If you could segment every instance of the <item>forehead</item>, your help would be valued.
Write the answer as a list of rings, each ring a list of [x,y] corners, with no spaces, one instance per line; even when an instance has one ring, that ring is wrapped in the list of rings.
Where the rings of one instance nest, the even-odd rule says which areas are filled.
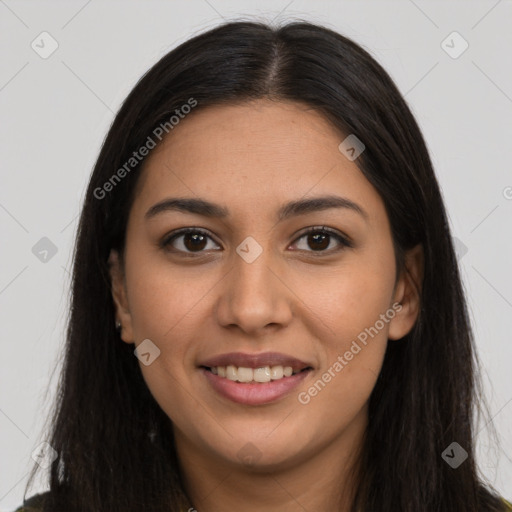
[[[201,196],[223,204],[229,203],[235,209],[253,207],[260,211],[291,199],[336,192],[372,207],[372,202],[378,207],[381,202],[377,193],[354,162],[348,160],[337,148],[345,136],[322,115],[308,105],[292,102],[278,102],[265,99],[234,105],[218,105],[196,110],[183,119],[148,157],[138,184],[138,208],[148,207],[170,195]]]
[[[293,102],[280,102],[263,99],[235,105],[217,105],[194,111],[187,117],[169,134],[160,148],[160,153],[174,154],[181,162],[194,164],[215,157],[233,169],[254,168],[255,159],[276,158],[276,165],[282,165],[286,162],[293,164],[302,160],[306,153],[313,159],[318,157],[320,152],[332,150],[332,144],[341,141],[342,135],[320,114],[309,106]],[[158,154],[154,154],[148,163],[158,159]]]

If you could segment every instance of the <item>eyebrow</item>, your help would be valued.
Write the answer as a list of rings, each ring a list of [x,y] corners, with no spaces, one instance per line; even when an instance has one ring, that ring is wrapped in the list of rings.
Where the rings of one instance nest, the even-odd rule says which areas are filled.
[[[305,214],[334,208],[343,209],[347,209],[357,213],[362,216],[366,220],[370,219],[367,212],[358,204],[346,198],[333,195],[324,196],[298,200],[287,203],[280,208],[277,213],[277,217],[278,221],[283,221],[292,217]],[[152,219],[159,214],[169,211],[176,211],[195,214],[210,218],[225,218],[229,216],[229,210],[225,207],[201,198],[168,198],[161,201],[149,208],[145,215],[146,220]]]

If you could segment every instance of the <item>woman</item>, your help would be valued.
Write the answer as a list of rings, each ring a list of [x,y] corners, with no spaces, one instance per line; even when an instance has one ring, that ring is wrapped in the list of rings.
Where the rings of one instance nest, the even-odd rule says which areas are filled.
[[[118,113],[103,146],[89,184],[80,220],[73,270],[73,293],[64,368],[48,443],[57,455],[50,468],[50,491],[28,503],[48,511],[246,511],[504,511],[512,508],[477,476],[473,412],[479,401],[472,335],[443,202],[422,135],[410,111],[390,77],[370,55],[354,42],[328,29],[300,21],[276,29],[260,23],[231,22],[189,40],[162,58],[138,83]]]

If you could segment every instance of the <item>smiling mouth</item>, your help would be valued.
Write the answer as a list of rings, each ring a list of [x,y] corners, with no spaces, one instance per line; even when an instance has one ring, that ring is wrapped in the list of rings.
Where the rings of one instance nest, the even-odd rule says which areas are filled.
[[[294,369],[290,366],[275,365],[273,366],[264,366],[256,368],[243,367],[239,367],[232,365],[227,366],[212,366],[214,367],[201,366],[206,370],[217,376],[234,382],[254,384],[255,383],[265,384],[274,381],[278,381],[286,379],[302,372],[312,370],[311,366],[300,369]]]

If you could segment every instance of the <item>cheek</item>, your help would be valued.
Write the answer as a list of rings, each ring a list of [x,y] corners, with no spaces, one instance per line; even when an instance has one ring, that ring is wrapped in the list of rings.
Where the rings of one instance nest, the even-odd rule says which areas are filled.
[[[191,273],[177,270],[170,265],[159,262],[152,262],[150,257],[142,258],[138,261],[134,258],[127,267],[128,296],[133,335],[137,345],[146,339],[150,339],[160,350],[158,357],[148,366],[140,363],[141,370],[148,387],[159,404],[169,415],[173,411],[183,409],[181,399],[189,377],[190,355],[192,348],[190,340],[194,338],[201,313],[207,295],[216,281],[204,271],[199,278],[192,278]],[[190,400],[191,396],[185,393],[185,398]],[[195,269],[196,276],[202,271]]]
[[[184,273],[172,269],[170,265],[150,265],[148,260],[132,274],[132,288],[128,290],[130,298],[130,307],[134,338],[137,344],[148,337],[160,350],[159,356],[148,366],[140,363],[141,372],[148,387],[156,401],[173,422],[192,422],[197,407],[201,406],[190,387],[190,355],[192,348],[190,340],[194,339],[194,330],[198,324],[198,316],[204,303],[201,299],[205,297],[213,284],[204,279],[192,279]]]
[[[312,381],[299,397],[299,401],[311,415],[322,418],[322,424],[329,425],[333,434],[343,425],[350,423],[358,414],[368,401],[381,369],[386,350],[389,319],[382,321],[381,317],[388,309],[392,286],[387,279],[379,280],[383,275],[366,272],[360,274],[355,272],[345,278],[337,280],[337,287],[331,287],[328,295],[317,292],[311,299],[317,304],[316,312],[321,320],[318,324],[328,325],[330,329],[323,329],[324,335],[320,339],[323,351],[321,366]]]
[[[333,419],[342,415],[352,416],[360,409],[370,396],[381,368],[386,350],[390,320],[394,317],[394,311],[390,311],[390,300],[392,296],[394,284],[394,263],[393,254],[390,250],[391,256],[387,257],[381,251],[380,258],[361,256],[352,260],[350,264],[338,269],[327,279],[318,280],[301,278],[311,291],[307,303],[311,320],[316,319],[316,327],[323,326],[320,338],[323,349],[321,368],[316,376],[312,386],[306,391],[311,402],[316,401],[319,413],[326,414]],[[341,409],[328,407],[329,404],[340,404]]]
[[[299,294],[305,298],[304,302],[309,312],[310,321],[316,321],[316,327],[322,326],[322,337],[332,350],[341,351],[362,333],[374,326],[378,321],[377,329],[382,332],[381,338],[386,339],[390,322],[378,322],[381,317],[389,309],[394,287],[394,260],[390,258],[375,259],[362,256],[351,257],[344,265],[337,268],[329,275],[324,274],[304,273],[297,278],[297,288],[301,286]]]
[[[179,268],[169,262],[162,256],[151,254],[146,255],[142,254],[134,258],[127,267],[127,274],[129,305],[135,340],[154,337],[164,343],[170,340],[177,342],[186,337],[187,326],[201,308],[202,302],[213,289],[217,280],[215,275],[205,267],[196,266],[188,268]]]

